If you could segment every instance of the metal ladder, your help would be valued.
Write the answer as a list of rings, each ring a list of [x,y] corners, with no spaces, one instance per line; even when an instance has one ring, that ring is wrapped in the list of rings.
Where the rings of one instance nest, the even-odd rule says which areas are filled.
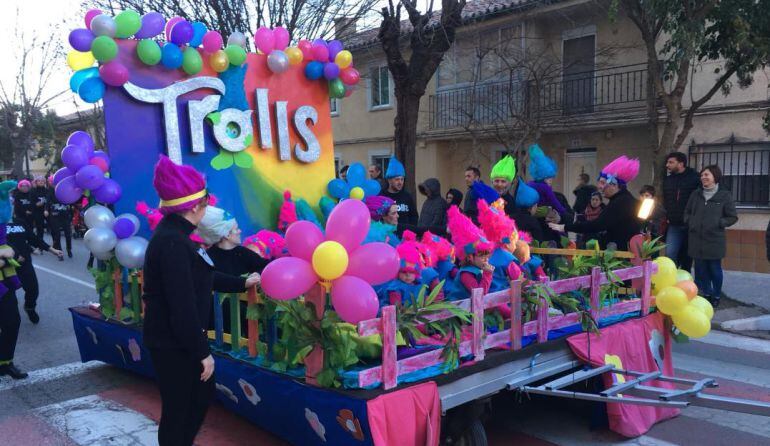
[[[522,385],[515,388],[524,393],[600,402],[630,404],[684,409],[691,405],[751,414],[770,416],[770,403],[760,401],[734,398],[704,393],[705,389],[719,387],[714,378],[695,380],[666,376],[659,371],[647,373],[618,369],[613,365],[609,364],[600,367],[592,368],[577,367],[568,374],[538,386]],[[605,373],[613,373],[623,375],[630,379],[598,393],[577,392],[563,389],[574,384],[577,384]],[[686,387],[674,389],[656,387],[648,384],[651,380],[667,382]]]

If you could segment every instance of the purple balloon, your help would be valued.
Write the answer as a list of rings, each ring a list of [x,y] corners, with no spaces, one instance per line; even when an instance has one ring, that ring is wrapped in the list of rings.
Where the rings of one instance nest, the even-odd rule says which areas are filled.
[[[89,164],[80,168],[75,176],[77,186],[83,189],[93,190],[101,187],[105,181],[104,173],[98,166]]]
[[[340,71],[339,66],[335,63],[329,62],[324,65],[323,73],[325,79],[330,80],[338,79]]]
[[[283,257],[270,262],[265,268],[262,274],[261,285],[266,295],[273,299],[282,300],[288,300],[293,299],[309,291],[318,280],[318,276],[315,273],[311,264],[307,261],[294,257]]]
[[[155,12],[150,12],[142,16],[140,30],[133,36],[137,39],[142,39],[154,37],[161,33],[163,31],[166,21],[162,14]]]
[[[89,157],[93,155],[94,151],[94,143],[92,137],[87,132],[83,131],[74,131],[68,138],[66,145],[71,145],[83,147],[86,151]]]
[[[55,186],[55,197],[62,203],[67,204],[71,204],[77,201],[83,194],[83,190],[77,187],[74,175],[65,178]]]
[[[106,178],[102,186],[97,189],[91,191],[94,198],[97,202],[105,204],[113,204],[119,200],[122,194],[122,189],[118,183],[112,179]]]
[[[85,52],[90,51],[92,42],[95,37],[91,31],[87,29],[76,29],[71,31],[68,39],[71,46],[76,50],[81,52]]]
[[[87,152],[87,149],[81,146],[73,145],[68,145],[61,151],[61,158],[66,167],[75,172],[76,172],[82,167],[88,164],[89,158],[90,158]]]
[[[63,179],[74,175],[74,172],[68,168],[67,167],[63,167],[55,172],[53,176],[53,180],[52,183],[54,186],[58,185]]]
[[[322,38],[318,38],[314,40],[313,40],[312,44],[315,45],[327,46],[327,42],[323,39]]]
[[[135,228],[134,226],[134,222],[127,218],[120,218],[115,221],[113,225],[113,229],[118,239],[125,239],[132,236],[134,233]]]
[[[183,20],[176,23],[170,30],[171,42],[177,45],[183,45],[189,43],[192,39],[194,35],[194,29],[192,25],[187,20]]]
[[[333,40],[328,43],[329,59],[329,61],[332,62],[334,61],[336,56],[339,52],[343,50],[344,46],[343,46],[342,42],[341,42],[337,40]]]

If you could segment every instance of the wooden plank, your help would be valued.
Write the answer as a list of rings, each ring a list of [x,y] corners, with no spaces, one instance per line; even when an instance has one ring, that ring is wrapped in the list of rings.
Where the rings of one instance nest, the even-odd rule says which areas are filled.
[[[548,338],[549,324],[549,320],[548,313],[549,307],[546,300],[543,298],[541,298],[537,313],[537,339],[538,343],[542,343],[547,342]]]
[[[601,270],[598,266],[591,269],[590,296],[590,310],[593,317],[597,320],[598,313],[600,309],[600,298]]]
[[[382,308],[382,349],[383,385],[386,390],[396,386],[399,369],[397,361],[397,352],[396,333],[397,329],[396,322],[396,306],[389,305]]]
[[[472,310],[472,353],[476,361],[483,360],[485,356],[483,343],[485,331],[484,324],[484,300],[483,289],[477,288],[472,290],[471,304]]]
[[[574,325],[580,322],[580,313],[570,313],[568,314],[554,317],[550,318],[549,325],[549,330],[555,330]]]
[[[249,356],[253,358],[257,356],[258,352],[259,333],[258,328],[258,321],[247,319],[247,333],[248,337],[247,341]],[[252,287],[248,289],[246,294],[247,298],[247,303],[250,305],[255,305],[257,301],[256,287]]]
[[[120,313],[123,307],[122,272],[122,268],[118,267],[113,273],[114,296],[115,316],[116,319],[120,319]]]
[[[594,256],[597,252],[597,251],[585,249],[572,249],[550,248],[531,247],[529,251],[533,254],[555,255],[566,256]],[[624,251],[614,251],[614,257],[619,258],[631,259],[635,257],[632,252]],[[606,251],[599,251],[600,255],[605,255]]]
[[[226,295],[229,302],[230,314],[230,335],[235,340],[231,344],[231,349],[234,353],[240,350],[241,329],[240,306],[240,300],[237,294],[233,293],[230,293]]]
[[[516,280],[511,282],[510,287],[509,294],[511,313],[511,327],[508,331],[510,336],[509,342],[512,350],[518,350],[522,348],[522,305],[521,292],[522,280]]]
[[[641,316],[643,317],[649,314],[650,309],[651,305],[651,280],[653,267],[654,263],[648,260],[644,262],[643,267],[643,274],[641,294],[642,303],[641,308]]]
[[[597,320],[608,317],[642,310],[641,309],[642,303],[642,299],[630,299],[615,304],[610,307],[606,308],[602,308],[598,313]]]
[[[223,336],[224,343],[230,345],[232,344],[232,340],[229,333],[224,333]],[[215,340],[216,334],[214,330],[208,330],[207,333],[208,339],[213,340]],[[246,347],[247,345],[247,340],[242,338],[240,339],[241,347]]]
[[[221,295],[218,293],[214,293],[213,300],[214,310],[215,344],[220,348],[224,347],[223,314],[221,303]]]

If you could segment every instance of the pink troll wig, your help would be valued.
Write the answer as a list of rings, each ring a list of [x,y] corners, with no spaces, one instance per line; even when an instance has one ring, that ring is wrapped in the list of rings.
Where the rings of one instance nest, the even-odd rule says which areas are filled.
[[[451,206],[448,212],[448,228],[456,248],[456,253],[460,260],[465,260],[468,255],[473,255],[482,252],[491,252],[494,248],[494,244],[488,241],[481,229],[474,225],[472,221],[466,216],[462,214],[457,206]]]
[[[635,179],[639,172],[640,164],[639,160],[635,158],[633,159],[628,158],[624,155],[622,155],[605,166],[601,171],[600,178],[604,178],[608,183],[623,186]]]
[[[260,230],[258,233],[249,237],[244,240],[243,245],[255,252],[263,258],[267,260],[271,260],[285,256],[287,253],[285,239],[279,234],[275,232],[266,230]]]
[[[158,209],[154,209],[149,207],[144,201],[141,201],[136,203],[136,211],[141,215],[145,217],[151,230],[155,231],[155,229],[162,219],[163,216]]]
[[[290,191],[286,190],[284,193],[284,201],[280,208],[277,227],[279,231],[285,233],[290,225],[298,220],[296,210],[296,206],[292,200]]]
[[[416,234],[409,230],[405,230],[402,235],[402,241],[415,243],[420,255],[420,264],[422,269],[430,267],[435,267],[438,262],[429,246],[419,241]]]
[[[407,241],[401,243],[396,249],[400,259],[400,267],[399,272],[403,272],[419,274],[422,268],[420,251],[419,250],[418,243],[414,241]]]
[[[495,208],[489,206],[485,201],[480,199],[478,202],[478,208],[479,214],[478,219],[484,234],[488,236],[490,240],[499,245],[509,245],[517,231],[515,222],[502,212]]]
[[[455,252],[455,248],[447,239],[433,234],[429,231],[426,231],[422,237],[422,244],[426,246],[430,249],[432,256],[431,256],[434,263],[432,266],[436,266],[439,261],[444,261],[448,260],[454,263]]]
[[[390,198],[383,196],[369,196],[364,200],[370,213],[371,219],[374,221],[382,221],[388,213],[390,209],[396,202]]]
[[[179,213],[191,210],[206,196],[206,181],[204,176],[191,166],[177,165],[164,155],[161,155],[154,171],[153,186],[161,199],[160,212],[165,215],[172,213]]]

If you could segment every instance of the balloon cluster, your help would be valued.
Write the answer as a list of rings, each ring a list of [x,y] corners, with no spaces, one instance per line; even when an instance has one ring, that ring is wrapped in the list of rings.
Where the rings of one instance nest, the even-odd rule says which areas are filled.
[[[84,236],[84,242],[86,246],[97,259],[106,261],[111,259],[114,254],[120,265],[130,269],[142,268],[148,241],[136,235],[140,228],[140,223],[138,217],[128,213],[115,216],[111,210],[101,205],[95,205],[86,210],[83,218],[88,229]]]
[[[120,199],[122,192],[120,185],[115,181],[107,177],[110,165],[110,160],[108,155],[102,151],[94,150],[94,143],[89,134],[83,131],[75,131],[69,137],[65,146],[61,152],[61,159],[65,166],[57,171],[53,176],[53,184],[55,188],[55,196],[61,203],[70,204],[76,202],[88,189],[96,201],[106,204],[113,204]]]
[[[380,183],[376,180],[366,178],[366,170],[361,163],[352,163],[348,171],[346,180],[337,178],[330,181],[327,186],[330,195],[340,200],[347,199],[353,199],[362,200],[367,197],[379,195],[381,188]]]
[[[328,81],[329,96],[333,98],[340,98],[349,96],[353,92],[353,88],[360,80],[360,74],[353,66],[352,52],[344,49],[343,43],[335,39],[327,42],[323,39],[315,39],[312,43],[307,40],[300,40],[295,49],[294,47],[287,49],[287,54],[290,50],[300,62],[304,60],[308,62],[305,68],[305,76],[311,80],[317,80],[323,78]]]
[[[119,48],[115,39],[137,39],[136,54],[145,65],[161,64],[168,69],[181,69],[191,76],[203,70],[203,56],[208,56],[209,66],[218,73],[224,71],[231,65],[241,66],[246,60],[246,37],[241,31],[230,34],[224,51],[222,36],[217,31],[211,31],[201,22],[190,22],[181,17],[173,17],[167,21],[160,12],[152,12],[142,15],[132,10],[125,10],[113,17],[97,9],[92,9],[85,14],[85,28],[74,29],[69,35],[69,42],[73,49],[67,56],[67,64],[75,71],[70,80],[70,88],[86,102],[93,103],[101,99],[105,93],[106,85],[121,86],[129,81],[129,70],[118,59]],[[153,39],[162,34],[166,42],[162,44]],[[95,61],[101,62],[99,68],[93,66]]]
[[[280,300],[293,299],[309,291],[317,282],[330,289],[332,305],[342,320],[351,323],[355,323],[376,317],[379,308],[377,296],[372,286],[386,282],[396,276],[399,266],[399,258],[395,248],[380,242],[362,244],[369,230],[370,218],[366,205],[360,200],[345,200],[333,209],[327,221],[325,236],[317,226],[307,221],[297,221],[289,226],[285,239],[290,256],[277,259],[268,264],[262,275],[262,288],[269,297]]]
[[[653,293],[656,307],[664,314],[671,316],[676,327],[687,336],[693,338],[700,338],[709,333],[714,312],[712,305],[704,298],[697,295],[698,289],[687,271],[677,269],[673,261],[666,257],[660,257],[654,260],[658,267],[657,273],[652,277]]]

